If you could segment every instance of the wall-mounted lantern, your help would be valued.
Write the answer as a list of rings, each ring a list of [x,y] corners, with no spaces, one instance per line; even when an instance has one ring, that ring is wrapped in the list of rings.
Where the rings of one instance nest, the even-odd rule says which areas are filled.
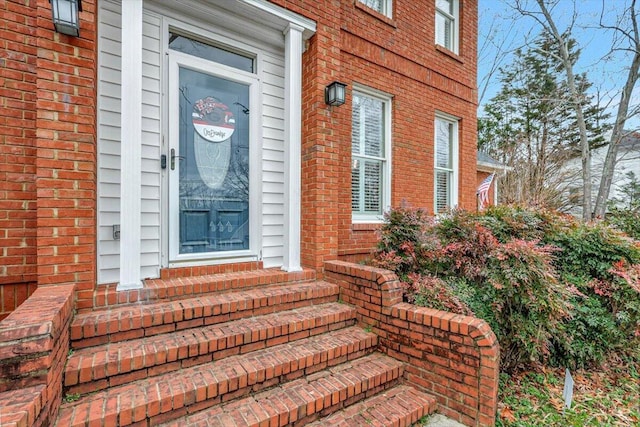
[[[332,106],[339,106],[345,104],[346,90],[346,84],[336,81],[334,81],[325,88],[325,104]]]
[[[82,11],[82,7],[81,0],[49,0],[52,7],[52,19],[56,32],[76,37],[79,37],[79,11]]]

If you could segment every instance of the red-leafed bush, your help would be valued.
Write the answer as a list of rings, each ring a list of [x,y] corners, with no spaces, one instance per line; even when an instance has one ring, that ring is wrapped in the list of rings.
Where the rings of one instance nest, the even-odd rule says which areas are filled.
[[[416,304],[463,314],[473,314],[488,321],[501,343],[503,369],[510,370],[525,364],[548,362],[572,366],[583,366],[600,361],[607,352],[629,343],[628,338],[640,334],[640,251],[637,245],[606,226],[582,224],[569,217],[544,211],[532,211],[520,208],[498,207],[479,213],[455,211],[437,218],[429,217],[424,210],[403,208],[390,211],[381,230],[380,243],[373,262],[377,266],[394,270],[404,283],[406,300]]]

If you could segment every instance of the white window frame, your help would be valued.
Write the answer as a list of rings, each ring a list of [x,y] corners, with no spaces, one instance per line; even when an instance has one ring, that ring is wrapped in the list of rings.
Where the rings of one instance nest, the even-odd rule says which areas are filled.
[[[363,154],[356,157],[361,158],[371,158],[382,161],[382,191],[381,204],[382,212],[379,214],[352,212],[352,223],[380,223],[384,221],[383,214],[390,209],[391,201],[391,167],[392,163],[391,158],[392,148],[392,95],[363,86],[355,84],[353,86],[353,93],[376,99],[383,102],[384,119],[384,139],[383,143],[384,149],[384,158],[366,156]],[[351,160],[353,163],[353,154]]]
[[[445,171],[451,173],[451,180],[449,181],[448,196],[448,207],[452,209],[458,205],[459,168],[459,118],[442,112],[437,112],[434,122],[434,171],[433,186],[434,190],[433,205],[435,215],[439,214],[438,210],[437,195],[437,184],[436,175],[438,171]],[[438,166],[437,161],[438,133],[438,121],[444,122],[451,126],[449,141],[451,149],[451,168],[443,168]]]
[[[380,0],[381,6],[382,6],[382,10],[378,10],[374,8],[370,5],[368,0],[355,0],[357,1],[366,7],[371,9],[389,18],[392,18],[393,10],[393,0]]]
[[[435,43],[457,54],[459,53],[459,0],[450,0],[452,4],[453,14],[448,11],[438,8],[436,0],[435,2],[436,6],[435,27]],[[438,39],[439,27],[437,18],[438,14],[442,16],[446,19],[452,21],[452,31],[450,45],[448,46],[440,41]]]

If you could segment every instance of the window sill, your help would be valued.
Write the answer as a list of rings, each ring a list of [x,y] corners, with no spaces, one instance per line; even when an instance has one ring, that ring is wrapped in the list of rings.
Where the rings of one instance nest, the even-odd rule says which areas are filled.
[[[460,63],[460,64],[464,64],[465,62],[464,61],[459,55],[452,51],[438,44],[435,45],[437,51],[443,54]]]
[[[397,26],[395,20],[385,15],[380,13],[373,9],[365,5],[358,0],[354,0],[356,9],[358,9],[367,14],[392,27],[396,30]]]

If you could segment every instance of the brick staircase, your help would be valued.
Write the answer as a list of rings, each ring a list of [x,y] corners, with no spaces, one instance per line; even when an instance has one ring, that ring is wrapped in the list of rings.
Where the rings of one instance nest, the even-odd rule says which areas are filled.
[[[118,299],[125,301],[77,314],[70,326],[71,349],[64,372],[64,387],[68,402],[62,404],[54,424],[61,427],[74,426],[156,425],[177,426],[342,426],[408,426],[436,409],[436,399],[406,383],[407,364],[379,351],[379,335],[361,322],[357,306],[343,303],[340,299],[341,288],[338,284],[315,280],[308,273],[303,277],[265,271],[152,281],[146,295]]]

